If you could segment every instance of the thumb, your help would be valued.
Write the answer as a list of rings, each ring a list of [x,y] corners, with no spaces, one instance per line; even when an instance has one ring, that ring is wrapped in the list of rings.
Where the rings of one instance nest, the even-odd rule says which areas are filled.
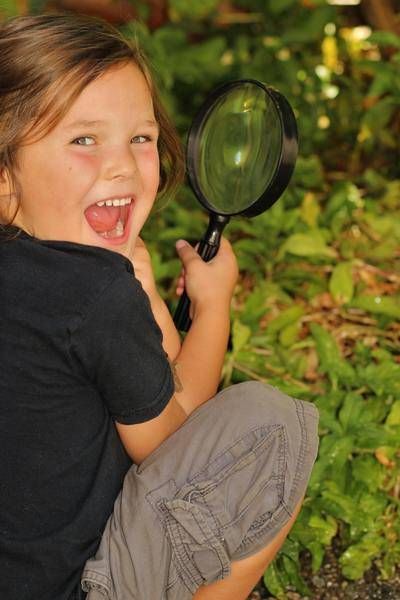
[[[188,261],[195,259],[199,259],[200,258],[198,254],[194,248],[186,241],[180,238],[175,245],[179,256],[183,264],[186,265]]]

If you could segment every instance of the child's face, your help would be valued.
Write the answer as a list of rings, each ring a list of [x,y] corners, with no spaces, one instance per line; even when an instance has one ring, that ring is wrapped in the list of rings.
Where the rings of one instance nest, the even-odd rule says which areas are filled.
[[[21,147],[17,174],[22,190],[21,206],[14,223],[39,239],[62,240],[99,246],[125,254],[134,243],[152,207],[159,184],[159,159],[157,147],[158,126],[155,119],[150,91],[143,75],[133,63],[112,68],[86,87],[63,118],[51,132],[37,142]],[[111,199],[126,199],[119,207],[95,204]],[[77,121],[100,121],[92,124],[73,124]]]

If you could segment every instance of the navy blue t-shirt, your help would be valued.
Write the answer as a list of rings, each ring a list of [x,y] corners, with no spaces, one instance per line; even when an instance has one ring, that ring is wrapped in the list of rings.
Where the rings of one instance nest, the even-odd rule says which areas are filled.
[[[160,414],[173,394],[173,379],[167,356],[162,347],[162,333],[154,319],[148,298],[134,274],[132,263],[120,254],[103,248],[70,242],[40,240],[23,232],[15,239],[6,242],[0,232],[0,536],[0,597],[9,600],[67,600],[79,582],[81,571],[87,558],[94,554],[124,477],[131,464],[116,431],[114,420],[127,424],[143,422]]]

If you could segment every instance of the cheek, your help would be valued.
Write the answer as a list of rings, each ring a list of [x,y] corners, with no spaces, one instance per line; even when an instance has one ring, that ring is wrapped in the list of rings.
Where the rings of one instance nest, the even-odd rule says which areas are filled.
[[[71,210],[91,188],[98,172],[98,157],[85,155],[81,154],[69,155],[59,167],[59,169],[55,169],[53,173],[52,181],[48,183],[49,198],[60,215],[71,217],[72,213]],[[64,199],[60,203],[60,198]]]
[[[144,151],[141,158],[142,162],[142,168],[148,179],[149,184],[151,184],[157,190],[159,183],[160,167],[160,163],[158,151],[155,149],[151,149]]]
[[[99,156],[81,153],[78,153],[71,156],[68,162],[68,171],[75,174],[80,175],[89,174],[98,171],[100,164],[100,158]]]

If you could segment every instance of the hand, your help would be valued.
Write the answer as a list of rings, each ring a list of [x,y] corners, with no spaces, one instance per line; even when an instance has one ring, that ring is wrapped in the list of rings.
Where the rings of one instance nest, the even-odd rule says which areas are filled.
[[[222,236],[220,247],[216,256],[208,262],[204,262],[197,252],[186,242],[182,248],[176,248],[183,265],[183,270],[177,282],[177,294],[182,295],[184,288],[191,301],[190,315],[192,319],[196,312],[205,308],[229,307],[238,276],[238,267],[236,257],[228,240]]]

